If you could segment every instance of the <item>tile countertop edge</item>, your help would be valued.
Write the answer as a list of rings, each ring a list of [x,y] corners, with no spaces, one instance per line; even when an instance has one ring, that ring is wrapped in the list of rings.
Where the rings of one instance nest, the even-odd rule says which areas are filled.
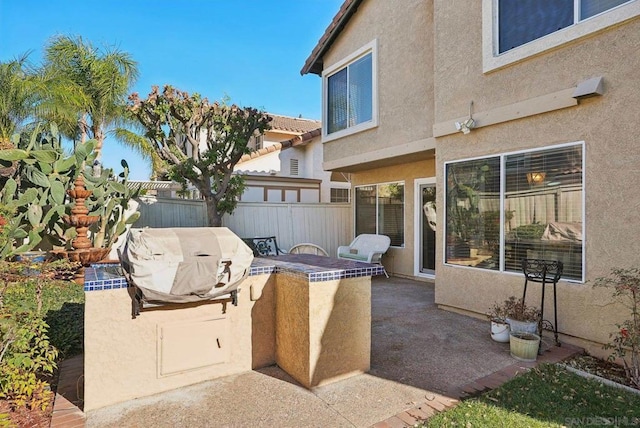
[[[318,282],[361,277],[384,275],[384,268],[380,265],[375,265],[361,262],[343,261],[339,259],[327,258],[323,260],[315,257],[310,259],[310,263],[306,263],[298,256],[295,260],[279,260],[275,258],[255,258],[249,270],[249,276],[277,273],[295,276],[313,282]],[[94,291],[124,288],[129,286],[119,263],[96,263],[85,269],[84,291]],[[329,266],[318,266],[326,261]]]

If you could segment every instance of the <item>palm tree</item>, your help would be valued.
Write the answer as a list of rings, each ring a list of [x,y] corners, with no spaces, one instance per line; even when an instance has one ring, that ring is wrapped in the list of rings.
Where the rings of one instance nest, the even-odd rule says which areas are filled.
[[[80,37],[57,36],[45,47],[45,74],[66,80],[81,89],[85,99],[84,105],[76,111],[75,124],[66,123],[69,127],[73,127],[83,143],[87,137],[97,140],[96,149],[99,158],[107,131],[126,122],[125,111],[126,99],[131,87],[138,75],[137,64],[129,54],[115,49],[99,50],[90,43],[86,42]]]
[[[27,54],[17,59],[2,63],[0,63],[0,144],[4,145],[9,143],[11,136],[18,131],[24,125],[26,120],[34,114],[35,110],[35,105],[38,97],[34,89],[35,85],[35,80],[32,74],[30,74],[27,68]]]

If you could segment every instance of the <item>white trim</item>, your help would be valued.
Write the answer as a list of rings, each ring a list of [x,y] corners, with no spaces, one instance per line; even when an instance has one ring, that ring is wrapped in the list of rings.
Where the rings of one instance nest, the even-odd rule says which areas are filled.
[[[342,60],[322,71],[322,143],[327,142],[370,129],[378,126],[378,79],[377,50],[377,39],[374,39],[353,53]],[[327,134],[328,121],[326,116],[327,108],[327,83],[328,77],[364,56],[371,53],[372,57],[372,120],[364,122],[330,134]]]
[[[559,47],[567,43],[590,35],[594,33],[624,22],[640,15],[640,1],[636,0],[621,5],[589,18],[576,22],[572,25],[500,54],[497,50],[497,0],[482,0],[482,40],[483,62],[483,72],[487,73]]]
[[[448,161],[443,162],[443,175],[445,184],[443,201],[444,205],[442,216],[443,231],[441,239],[443,244],[442,255],[442,264],[453,268],[476,269],[478,268],[458,265],[446,262],[446,239],[447,235],[446,224],[446,203],[447,181],[446,174],[448,164],[499,157],[501,170],[500,177],[500,208],[501,212],[500,241],[500,257],[498,270],[488,269],[481,269],[484,271],[502,273],[513,273],[515,272],[505,270],[504,251],[504,204],[506,184],[505,173],[506,175],[505,160],[507,156],[557,149],[580,145],[582,148],[582,199],[581,203],[582,215],[582,258],[581,262],[582,272],[582,278],[579,280],[567,278],[562,278],[561,281],[584,284],[586,276],[586,247],[585,243],[587,238],[586,233],[586,164],[586,145],[584,140],[533,148],[500,153]]]
[[[421,196],[420,189],[422,185],[436,185],[436,177],[432,177],[428,178],[414,179],[414,276],[431,279],[435,279],[435,275],[430,274],[426,274],[420,271],[419,267],[420,265],[421,227],[422,211]]]
[[[378,213],[378,186],[389,184],[403,184],[403,217],[406,217],[406,206],[407,202],[406,197],[406,184],[404,180],[399,180],[397,181],[381,182],[356,185],[358,186],[353,186],[354,190],[351,200],[353,208],[353,217],[354,235],[356,232],[356,208],[357,202],[356,189],[361,187],[376,186],[376,234],[379,234]],[[405,221],[403,221],[403,246],[395,246],[391,245],[390,248],[402,249],[406,248],[407,237],[406,230],[407,225]]]

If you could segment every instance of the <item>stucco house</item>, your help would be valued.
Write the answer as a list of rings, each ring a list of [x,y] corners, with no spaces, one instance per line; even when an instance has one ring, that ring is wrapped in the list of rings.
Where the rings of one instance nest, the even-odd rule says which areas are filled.
[[[243,174],[245,178],[246,188],[241,198],[242,202],[299,202],[303,203],[334,202],[349,202],[350,185],[345,174],[333,174],[322,169],[322,146],[320,142],[321,121],[271,114],[271,129],[253,139],[250,143],[252,153],[244,156],[234,169],[236,173]]]
[[[611,268],[639,265],[640,199],[635,183],[640,182],[640,158],[635,127],[639,117],[640,0],[538,2],[533,0],[429,1],[346,0],[300,71],[320,75],[323,85],[322,141],[325,170],[351,174],[355,233],[380,233],[392,236],[392,247],[382,261],[388,272],[398,276],[435,279],[436,302],[443,308],[481,317],[493,303],[512,295],[521,296],[524,282],[519,260],[523,258],[555,259],[564,262],[564,274],[558,285],[558,327],[564,340],[580,345],[597,355],[626,310],[612,301],[610,290],[592,288],[593,279],[608,274]],[[540,287],[532,288],[526,298],[539,304]]]

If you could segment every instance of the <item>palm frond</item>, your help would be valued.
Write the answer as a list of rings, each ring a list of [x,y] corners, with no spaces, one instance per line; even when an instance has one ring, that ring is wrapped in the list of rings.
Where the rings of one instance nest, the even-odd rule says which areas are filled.
[[[144,159],[149,162],[153,174],[157,175],[161,175],[165,172],[167,168],[164,161],[160,158],[149,140],[145,137],[135,133],[129,129],[121,128],[117,128],[110,133],[120,142],[120,143],[130,148],[139,154]]]

